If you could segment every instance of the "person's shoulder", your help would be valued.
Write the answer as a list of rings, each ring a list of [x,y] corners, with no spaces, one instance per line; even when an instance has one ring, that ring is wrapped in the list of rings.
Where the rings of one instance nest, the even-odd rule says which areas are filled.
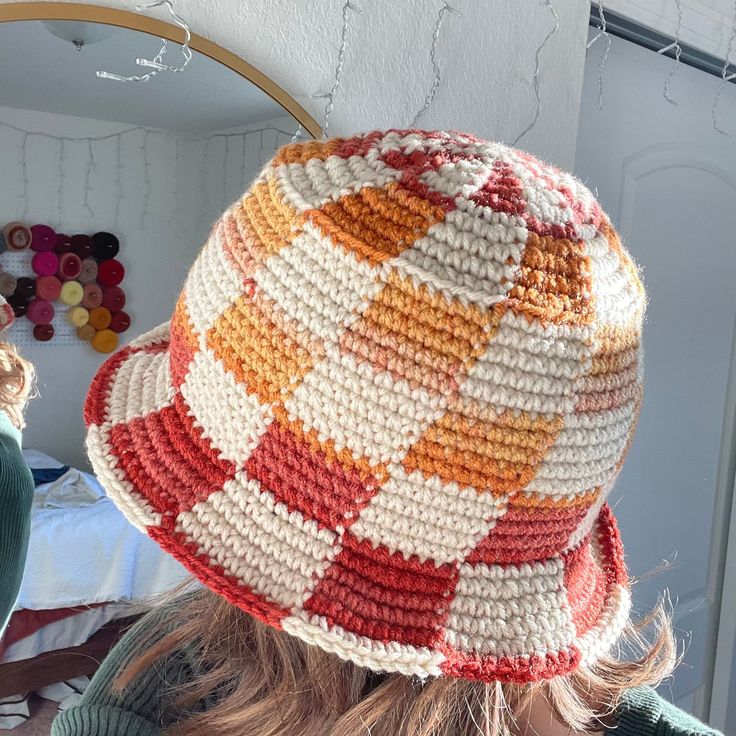
[[[29,509],[35,487],[32,474],[25,461],[21,447],[21,433],[12,423],[9,417],[4,411],[0,410],[0,491],[2,497],[0,501],[5,508],[15,500],[23,506]]]
[[[724,736],[720,732],[716,731],[663,698],[651,688],[643,687],[629,690],[623,697],[617,710],[616,727],[608,732],[620,736]]]
[[[79,704],[61,713],[54,722],[51,736],[91,736],[98,733],[107,736],[153,736],[170,723],[172,715],[168,707],[171,689],[187,681],[192,675],[192,666],[195,659],[184,649],[153,663],[121,688],[118,683],[121,674],[157,640],[174,631],[177,625],[176,606],[170,603],[156,608],[139,619],[125,634],[104,660],[84,694]]]

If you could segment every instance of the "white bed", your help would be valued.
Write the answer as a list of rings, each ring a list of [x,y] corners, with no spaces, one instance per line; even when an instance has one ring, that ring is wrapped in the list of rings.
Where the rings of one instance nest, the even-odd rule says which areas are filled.
[[[71,468],[68,474],[54,483],[37,486],[35,490],[30,541],[24,577],[16,609],[29,609],[38,611],[104,604],[47,625],[7,647],[0,657],[0,664],[34,657],[44,652],[76,646],[84,642],[103,625],[114,618],[130,614],[130,603],[142,603],[171,589],[190,576],[180,564],[164,552],[149,538],[131,526],[104,493],[94,476]],[[63,465],[56,459],[35,450],[23,450],[30,468],[58,468]]]

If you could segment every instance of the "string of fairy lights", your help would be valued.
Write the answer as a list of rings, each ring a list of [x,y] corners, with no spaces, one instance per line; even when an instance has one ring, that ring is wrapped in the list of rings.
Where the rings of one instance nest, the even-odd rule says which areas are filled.
[[[17,195],[21,219],[27,219],[29,206],[29,156],[31,147],[46,139],[55,145],[55,165],[48,167],[56,181],[55,215],[58,225],[65,220],[64,195],[69,157],[84,161],[81,209],[88,217],[94,216],[93,183],[98,172],[98,155],[103,146],[112,144],[114,162],[109,173],[113,191],[111,220],[118,227],[126,197],[123,184],[124,170],[130,163],[121,153],[129,140],[137,139],[143,175],[141,206],[139,214],[140,228],[145,229],[150,215],[149,208],[154,190],[150,144],[166,139],[174,152],[173,171],[178,171],[183,150],[196,140],[202,146],[202,166],[213,143],[223,139],[222,162],[223,178],[227,162],[232,167],[231,155],[237,140],[240,147],[240,186],[247,186],[249,152],[256,150],[255,156],[262,165],[280,145],[308,137],[301,125],[290,131],[269,125],[240,132],[218,133],[197,136],[136,126],[105,135],[86,137],[61,136],[38,130],[30,131],[0,120],[0,126],[17,134],[19,141],[20,190]],[[360,39],[355,23],[362,12],[356,0],[341,0],[339,20],[339,41],[332,80],[328,90],[311,95],[312,99],[325,99],[321,131],[326,138],[331,133],[331,120],[342,83],[349,47]],[[183,72],[191,58],[189,43],[191,32],[186,20],[176,13],[171,0],[154,0],[138,6],[140,12],[162,5],[169,13],[173,21],[184,30],[184,40],[179,46],[182,57],[181,63],[166,63],[166,56],[171,50],[165,41],[154,59],[137,58],[135,63],[151,71],[127,78],[101,69],[97,75],[115,82],[146,82],[156,76]],[[444,0],[438,3],[427,57],[431,76],[423,101],[409,123],[414,128],[431,108],[444,80],[442,49],[451,45],[442,43],[449,15],[464,16],[461,11]],[[560,28],[560,19],[554,0],[535,0],[542,11],[550,16],[550,25],[536,47],[530,85],[534,102],[534,111],[529,121],[512,141],[515,146],[534,129],[542,115],[542,97],[540,91],[545,51]],[[720,134],[730,135],[720,122],[721,105],[725,88],[736,76],[731,70],[730,57],[736,49],[736,0],[734,0],[730,32],[720,80],[711,110],[712,128]],[[678,15],[674,41],[659,50],[660,54],[669,53],[673,58],[672,66],[663,83],[663,96],[672,105],[678,104],[673,94],[682,51],[683,9],[682,0],[671,0]],[[605,69],[612,41],[608,28],[603,0],[593,0],[598,5],[598,29],[587,45],[588,51],[596,44],[604,44],[597,68],[598,108],[603,109]],[[222,202],[213,203],[212,187],[200,176],[202,209],[205,214],[214,203],[221,208]],[[173,209],[166,221],[173,226],[177,213]],[[222,196],[227,196],[227,184],[223,179]]]
[[[732,133],[721,126],[719,116],[723,95],[726,85],[736,79],[736,74],[733,70],[731,58],[736,48],[736,0],[734,0],[727,43],[722,65],[719,84],[715,94],[711,110],[711,121],[713,130],[722,135],[731,137]],[[656,52],[661,55],[669,53],[673,54],[673,62],[670,70],[664,80],[662,93],[665,100],[673,105],[678,105],[677,101],[672,95],[672,85],[681,63],[682,48],[681,37],[684,26],[683,17],[684,17],[682,0],[671,0],[676,14],[676,25],[673,41]],[[598,95],[598,107],[603,110],[604,70],[612,42],[611,35],[607,29],[607,23],[603,0],[596,0],[598,11],[598,31],[588,44],[588,50],[602,39],[605,44],[599,63],[597,73]]]
[[[719,122],[718,115],[724,89],[727,83],[736,78],[736,73],[730,73],[730,58],[736,44],[736,0],[734,0],[731,27],[731,32],[727,44],[727,48],[724,61],[721,72],[721,79],[714,100],[711,113],[713,128],[718,132],[725,135],[730,135],[726,130],[720,127]]]
[[[164,141],[174,152],[167,168],[174,175],[179,170],[183,147],[200,146],[201,158],[191,169],[202,171],[207,161],[215,155],[213,144],[223,141],[223,159],[216,162],[223,174],[221,185],[223,197],[237,195],[228,191],[223,162],[230,160],[231,152],[239,147],[239,180],[235,185],[242,190],[252,175],[254,166],[262,167],[275,149],[294,139],[295,131],[268,125],[238,132],[198,135],[134,126],[109,134],[91,137],[62,136],[39,130],[30,131],[0,120],[0,127],[17,136],[17,158],[20,171],[18,191],[15,197],[21,222],[29,219],[32,196],[31,148],[45,141],[54,147],[56,160],[50,165],[47,157],[44,164],[44,190],[48,190],[47,178],[51,177],[53,181],[52,209],[57,226],[64,226],[68,214],[64,194],[68,181],[69,164],[73,161],[82,171],[79,205],[73,213],[74,218],[106,217],[113,227],[119,228],[123,203],[129,194],[123,184],[123,170],[134,165],[129,152],[137,150],[138,166],[141,171],[140,195],[135,198],[140,202],[139,225],[142,230],[146,228],[150,213],[149,209],[154,191],[152,150],[161,151]],[[108,211],[102,212],[93,203],[94,180],[99,174],[108,180],[111,195],[107,201]],[[208,217],[210,207],[223,207],[226,199],[212,203],[210,192],[211,181],[201,175],[201,210]],[[173,209],[166,222],[174,224],[177,212]],[[104,146],[106,153],[104,163],[99,160]]]
[[[658,50],[658,54],[662,55],[670,51],[674,52],[674,61],[671,70],[665,79],[663,90],[663,96],[670,104],[677,105],[677,101],[671,96],[671,84],[679,67],[682,50],[680,43],[680,37],[683,21],[683,15],[682,0],[675,0],[678,18],[674,41],[668,45]]]
[[[353,0],[343,0],[341,11],[340,39],[333,81],[329,91],[312,94],[311,99],[326,99],[323,121],[323,136],[327,137],[344,66],[349,39],[355,34],[351,28],[360,9]],[[551,25],[535,50],[531,85],[535,101],[535,110],[531,120],[512,141],[512,145],[516,145],[537,125],[542,113],[542,100],[540,90],[543,53],[560,27],[560,18],[554,0],[538,0],[542,10],[551,16]],[[432,69],[432,82],[421,107],[413,117],[410,125],[414,127],[432,105],[443,80],[443,74],[437,55],[446,13],[463,14],[444,0],[440,5],[434,26],[428,58]],[[587,51],[599,42],[603,42],[603,49],[599,59],[596,80],[598,91],[597,102],[599,111],[604,107],[604,74],[612,43],[612,35],[608,30],[604,0],[592,0],[597,6],[599,19],[597,32],[587,44]],[[719,111],[726,84],[736,79],[736,73],[732,72],[730,58],[736,47],[736,0],[735,1],[729,36],[721,74],[721,80],[714,98],[712,109],[712,127],[718,134],[731,135],[719,125]],[[659,54],[672,53],[673,64],[663,83],[663,98],[671,104],[678,105],[672,94],[672,85],[680,65],[682,52],[681,35],[683,28],[683,9],[682,0],[670,0],[674,5],[677,17],[675,37],[671,43],[658,50]]]

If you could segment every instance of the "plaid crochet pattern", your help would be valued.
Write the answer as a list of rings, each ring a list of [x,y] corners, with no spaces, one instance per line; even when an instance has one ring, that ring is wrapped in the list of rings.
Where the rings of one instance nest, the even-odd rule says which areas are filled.
[[[110,496],[128,517],[214,591],[262,621],[359,665],[380,671],[524,683],[562,675],[608,652],[627,620],[630,600],[619,534],[606,500],[633,435],[641,397],[640,342],[645,296],[635,267],[592,194],[578,180],[518,150],[458,133],[390,130],[351,138],[293,144],[281,149],[242,198],[221,217],[192,267],[170,322],[136,340],[106,361],[93,382],[85,407],[89,457]]]

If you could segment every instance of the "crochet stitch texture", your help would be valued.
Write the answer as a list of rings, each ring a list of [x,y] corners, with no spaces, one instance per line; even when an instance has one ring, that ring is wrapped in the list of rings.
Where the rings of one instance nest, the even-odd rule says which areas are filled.
[[[520,151],[458,133],[390,130],[351,138],[294,144],[281,148],[243,197],[222,215],[192,267],[170,322],[136,340],[105,362],[92,384],[85,408],[89,454],[95,471],[122,512],[213,590],[262,621],[367,668],[422,676],[443,675],[524,683],[563,674],[608,652],[628,617],[630,601],[619,533],[606,500],[632,438],[641,397],[640,342],[645,296],[634,265],[592,194],[578,180]]]
[[[14,320],[14,314],[12,308],[2,296],[0,296],[0,331],[4,330],[12,324]]]

